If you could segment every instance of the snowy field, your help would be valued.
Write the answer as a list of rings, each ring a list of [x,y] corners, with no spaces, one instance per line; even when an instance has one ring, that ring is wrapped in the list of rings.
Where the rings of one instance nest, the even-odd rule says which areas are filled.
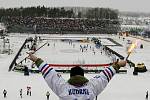
[[[50,91],[50,100],[59,100],[57,96],[53,93],[47,85],[43,78],[41,74],[31,74],[25,77],[23,73],[13,72],[14,71],[8,72],[8,70],[9,66],[15,56],[26,38],[30,37],[34,37],[34,35],[24,34],[25,35],[17,34],[11,34],[11,35],[6,38],[10,38],[10,46],[13,50],[12,54],[8,55],[9,54],[0,54],[0,100],[46,100],[46,96],[45,95],[47,91]],[[82,64],[109,63],[111,62],[111,58],[107,56],[106,56],[104,52],[101,55],[100,50],[101,49],[96,49],[93,43],[91,43],[87,44],[93,48],[94,48],[95,54],[96,55],[94,55],[92,50],[88,49],[87,51],[83,52],[80,51],[80,45],[88,45],[85,43],[74,43],[74,47],[65,42],[62,42],[56,39],[61,38],[83,38],[87,37],[87,34],[86,36],[82,35],[37,35],[43,37],[41,38],[50,39],[40,42],[39,41],[39,46],[46,42],[47,42],[51,45],[49,46],[45,46],[39,50],[35,55],[39,56],[45,60],[49,63],[72,64],[78,64],[78,63]],[[149,90],[150,92],[150,72],[148,71],[144,73],[139,73],[138,76],[133,76],[133,68],[130,68],[127,64],[126,68],[127,70],[127,74],[116,74],[102,93],[98,96],[98,100],[145,100],[146,91]],[[150,57],[149,55],[150,43],[142,40],[140,40],[140,43],[142,43],[144,47],[143,49],[137,48],[134,51],[129,58],[132,61],[137,64],[137,63],[142,62],[146,65],[148,70],[150,70]],[[125,57],[127,56],[126,51],[127,44],[127,40],[135,40],[135,38],[129,37],[125,37],[125,40],[121,37],[114,35],[95,35],[95,37],[99,37],[103,38],[102,43],[106,45],[110,44],[115,45],[113,43],[104,38],[111,38],[123,45],[122,47],[116,46],[108,46],[112,49],[118,52],[124,56]],[[27,96],[26,93],[26,88],[27,86],[31,86],[32,90],[32,96]],[[19,58],[18,62],[22,59],[27,56],[25,52],[28,50],[23,50],[22,54]],[[3,98],[3,89],[6,89],[8,93],[7,98]],[[19,95],[19,90],[23,88],[23,98],[21,99]],[[89,78],[93,77],[97,74],[85,74],[86,77]],[[69,79],[69,74],[62,74],[65,80]],[[88,35],[88,36],[89,37],[93,37],[93,35]],[[29,60],[28,62],[27,60],[28,64],[30,64]]]

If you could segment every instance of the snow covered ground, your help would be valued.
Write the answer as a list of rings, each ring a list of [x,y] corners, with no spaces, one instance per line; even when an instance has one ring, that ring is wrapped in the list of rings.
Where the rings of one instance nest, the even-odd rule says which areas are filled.
[[[34,35],[24,34],[25,35],[19,34],[11,34],[8,38],[10,39],[11,47],[13,51],[11,55],[5,54],[0,54],[0,100],[21,100],[20,96],[19,95],[19,90],[23,88],[23,96],[22,100],[46,100],[46,96],[45,95],[47,91],[50,91],[50,99],[59,100],[58,98],[51,90],[47,85],[43,78],[41,74],[31,74],[25,77],[23,73],[13,72],[14,71],[8,72],[8,70],[9,66],[21,46],[26,38],[29,37],[33,36],[34,38]],[[49,42],[50,46],[46,46],[42,48],[35,54],[39,56],[45,60],[49,63],[60,63],[62,64],[71,63],[75,64],[80,63],[90,64],[95,63],[110,63],[111,59],[103,53],[101,56],[100,50],[96,49],[93,43],[87,44],[96,50],[95,51],[95,56],[92,51],[93,50],[88,49],[87,51],[83,52],[80,51],[80,45],[85,45],[85,43],[83,44],[75,43],[75,48],[74,46],[64,42],[63,43],[58,40],[55,40],[57,38],[69,38],[73,37],[75,38],[79,37],[82,38],[87,37],[87,34],[86,36],[82,35],[37,35],[42,37],[43,38],[53,38],[54,40],[48,40],[40,42],[39,45],[41,45],[45,42]],[[150,80],[150,71],[148,71],[144,73],[139,73],[138,76],[133,76],[133,68],[130,68],[127,64],[126,68],[127,70],[127,74],[116,74],[102,93],[98,96],[98,100],[145,100],[146,91],[149,90],[150,92],[150,84],[149,86]],[[150,58],[149,53],[150,43],[142,40],[140,40],[140,43],[142,43],[144,47],[143,49],[137,48],[134,51],[129,58],[131,60],[137,64],[138,62],[142,62],[146,65],[148,70],[150,70]],[[129,37],[125,37],[125,39],[123,42],[123,37],[119,38],[119,36],[113,35],[96,35],[94,36],[104,38],[108,37],[113,39],[123,45],[123,47],[114,46],[110,46],[110,48],[118,52],[124,56],[125,57],[127,56],[126,51],[127,40],[135,40],[135,38]],[[32,90],[32,96],[27,96],[26,93],[26,88],[27,86],[31,86]],[[109,44],[114,45],[114,44],[106,39],[102,39],[102,43],[105,44]],[[6,89],[8,93],[7,98],[3,99],[3,89]],[[28,50],[23,50],[22,54],[23,55],[19,57],[20,60],[25,57],[26,57],[26,53],[24,53]],[[90,78],[96,75],[97,74],[89,74],[84,75],[88,78]],[[66,80],[69,78],[69,74],[62,74],[62,75]],[[88,35],[88,38],[89,37],[93,37],[93,35]],[[26,62],[30,63],[29,61]]]

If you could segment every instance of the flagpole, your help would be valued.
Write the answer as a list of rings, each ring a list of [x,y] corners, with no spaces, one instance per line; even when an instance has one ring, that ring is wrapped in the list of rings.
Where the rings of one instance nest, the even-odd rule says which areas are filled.
[[[33,54],[39,50],[47,44],[49,42],[47,42],[45,43],[33,52],[31,53]],[[17,65],[21,63],[23,61],[29,57],[28,55],[27,57],[26,57],[18,63],[17,64]]]
[[[129,57],[130,56],[131,52],[129,52],[126,58],[127,61]]]

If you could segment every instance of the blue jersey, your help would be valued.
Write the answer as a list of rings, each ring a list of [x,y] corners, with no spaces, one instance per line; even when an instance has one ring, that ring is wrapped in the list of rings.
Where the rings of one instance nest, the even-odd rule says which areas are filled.
[[[94,100],[94,98],[102,92],[107,85],[108,83],[116,72],[114,68],[111,66],[107,68],[106,68],[99,74],[92,78],[84,85],[80,87],[78,87],[71,85],[62,78],[61,75],[56,72],[52,67],[47,64],[43,62],[39,67],[39,69],[42,73],[42,74],[48,85],[52,90],[60,99],[61,100]]]

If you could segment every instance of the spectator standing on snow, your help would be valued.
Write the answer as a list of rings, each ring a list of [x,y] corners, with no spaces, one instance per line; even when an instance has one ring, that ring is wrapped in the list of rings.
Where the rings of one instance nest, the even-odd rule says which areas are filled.
[[[95,55],[95,51],[93,51],[94,56]]]
[[[124,67],[126,65],[126,61],[121,61],[114,63],[108,67],[103,70],[99,75],[97,75],[91,79],[86,79],[88,78],[84,77],[84,71],[82,68],[78,66],[71,68],[70,74],[70,78],[67,82],[63,79],[61,75],[56,72],[49,64],[45,63],[42,59],[37,57],[30,52],[28,58],[34,62],[42,73],[43,76],[48,85],[58,97],[62,100],[94,100],[94,98],[100,94],[104,89],[107,85],[111,79],[120,68],[120,67]]]
[[[146,91],[146,100],[148,100],[148,91]]]
[[[102,51],[100,52],[101,54],[102,56]]]
[[[31,87],[29,86],[27,86],[27,95],[30,95],[31,97]]]
[[[5,99],[7,96],[7,92],[4,88],[3,93]]]
[[[97,95],[95,99],[96,100],[97,100]]]
[[[20,89],[19,93],[20,91],[20,96],[22,99],[22,89]]]
[[[47,100],[49,100],[49,99],[50,94],[48,90],[46,93]]]

